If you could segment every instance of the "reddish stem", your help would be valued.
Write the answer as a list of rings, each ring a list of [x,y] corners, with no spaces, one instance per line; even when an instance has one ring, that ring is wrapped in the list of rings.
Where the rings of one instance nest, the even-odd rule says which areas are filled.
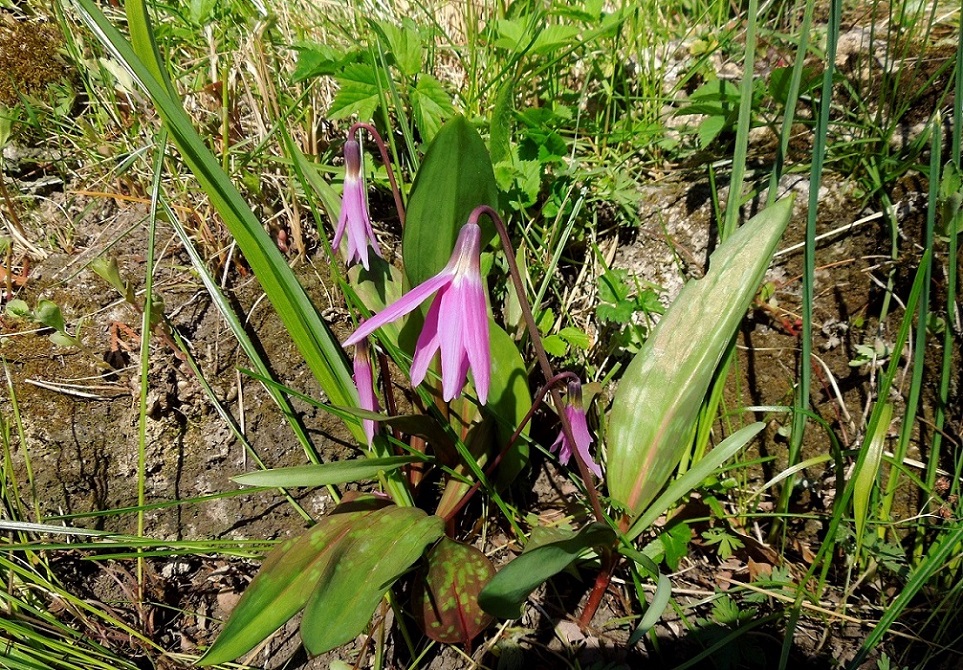
[[[511,276],[525,322],[543,374],[546,380],[554,379],[555,374],[542,344],[538,329],[528,301],[523,281],[515,260],[515,253],[507,230],[497,211],[486,205],[481,205],[472,212],[468,221],[476,224],[481,215],[487,215],[494,225],[500,237],[506,256]],[[577,450],[572,450],[596,519],[601,523],[606,523],[606,518],[602,509],[593,477]],[[562,397],[557,389],[551,387],[550,391],[561,422],[564,435],[571,445],[576,445],[570,421],[563,409]]]

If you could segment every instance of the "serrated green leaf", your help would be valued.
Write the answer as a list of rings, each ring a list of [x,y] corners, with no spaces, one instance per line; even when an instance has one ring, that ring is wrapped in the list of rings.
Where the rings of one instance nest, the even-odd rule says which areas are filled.
[[[418,560],[427,546],[444,534],[444,522],[440,517],[427,515],[424,511],[411,507],[388,507],[373,513],[354,523],[337,545],[338,558],[332,569],[326,572],[305,606],[301,627],[301,635],[306,650],[312,655],[324,653],[352,640],[363,631],[388,588]]]
[[[491,118],[489,144],[492,162],[496,164],[511,158],[510,140],[512,131],[514,101],[514,95],[515,79],[507,79],[500,87],[496,96]]]
[[[398,26],[386,21],[374,22],[387,41],[388,46],[397,66],[402,73],[409,77],[413,77],[421,71],[423,54],[423,48],[421,39],[416,27],[410,19],[406,19],[404,25]]]
[[[412,591],[412,610],[416,620],[426,635],[433,640],[447,644],[468,643],[486,628],[494,618],[478,606],[478,594],[489,582],[495,573],[495,569],[488,558],[476,548],[443,537],[440,542],[428,552],[426,569],[422,579],[416,581]]]
[[[494,21],[494,27],[497,37],[494,42],[495,47],[509,50],[519,54],[524,53],[532,42],[533,38],[531,31],[531,21],[529,17],[522,17],[518,19],[501,19]]]
[[[497,208],[498,192],[491,163],[484,143],[474,129],[463,116],[456,116],[447,122],[436,135],[428,149],[411,190],[402,247],[405,270],[412,286],[416,286],[440,271],[449,260],[458,233],[472,211],[482,203]],[[483,234],[482,244],[484,248],[494,235],[494,227],[484,216],[481,222]]]
[[[712,254],[708,275],[686,285],[627,369],[614,399],[607,433],[608,486],[611,496],[634,516],[641,514],[667,482],[682,456],[717,365],[746,312],[764,275],[776,246],[791,217],[792,199],[785,199],[768,208],[741,227]]]
[[[367,64],[355,63],[345,67],[337,78],[339,89],[328,112],[328,118],[332,120],[349,117],[355,115],[362,119],[371,119],[381,101],[380,92],[386,89],[387,84],[381,71]]]
[[[450,96],[435,78],[423,73],[418,79],[416,86],[412,89],[410,97],[413,117],[424,142],[430,142],[438,132],[444,119],[451,117],[455,112]]]
[[[365,458],[321,464],[317,464],[273,469],[243,474],[232,478],[238,484],[253,486],[280,487],[313,487],[340,484],[377,478],[380,473],[394,470],[406,464],[425,460],[414,456],[396,456],[381,458]]]
[[[523,553],[499,571],[479,596],[479,602],[484,610],[500,618],[514,619],[522,615],[522,604],[537,587],[567,567],[589,548],[608,545],[615,541],[615,534],[609,527],[593,522],[577,533],[558,531],[569,537],[544,543]]]
[[[546,352],[550,355],[558,357],[563,357],[568,351],[568,346],[562,338],[558,335],[551,335],[542,339],[542,345]]]
[[[573,46],[573,41],[579,32],[578,28],[574,26],[562,24],[546,25],[539,32],[531,48],[531,52],[535,54],[545,54],[560,48]]]
[[[727,122],[726,118],[722,116],[709,116],[700,123],[697,131],[700,148],[704,149],[708,147],[715,138],[726,128]]]
[[[571,345],[583,350],[587,349],[591,346],[591,341],[588,335],[582,330],[572,327],[565,327],[559,331],[559,336]]]
[[[311,43],[307,43],[294,46],[299,51],[295,69],[291,76],[292,82],[299,82],[312,77],[336,74],[344,64],[345,54],[325,44]]]
[[[286,540],[267,557],[258,574],[245,591],[217,639],[196,664],[203,666],[229,662],[243,655],[269,636],[305,606],[313,591],[341,558],[344,539],[354,527],[362,526],[365,520],[386,508],[387,501],[369,497],[339,505],[333,512],[299,537]]]

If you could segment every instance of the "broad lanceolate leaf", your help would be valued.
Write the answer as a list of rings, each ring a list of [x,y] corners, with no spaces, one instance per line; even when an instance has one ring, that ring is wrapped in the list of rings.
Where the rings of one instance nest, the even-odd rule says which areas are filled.
[[[338,556],[329,570],[325,572],[306,606],[301,625],[301,636],[306,649],[312,655],[324,653],[350,641],[363,631],[388,588],[422,555],[426,547],[444,534],[444,520],[416,508],[391,506],[354,522],[335,548]]]
[[[456,116],[447,122],[438,132],[430,145],[412,186],[406,218],[402,250],[406,274],[412,286],[416,286],[440,271],[449,260],[458,233],[473,209],[482,204],[497,207],[498,192],[490,159],[483,141],[464,117]],[[494,229],[486,217],[481,220],[483,233],[482,246],[486,245],[494,234]]]
[[[754,217],[720,245],[711,258],[709,271],[703,279],[687,284],[625,373],[614,399],[607,434],[607,478],[611,497],[637,517],[664,487],[680,459],[717,365],[743,317],[764,275],[776,246],[790,218],[792,201],[786,198]]]
[[[424,578],[417,581],[412,592],[412,612],[425,634],[435,641],[452,644],[469,642],[490,624],[493,617],[481,609],[478,603],[478,594],[489,582],[495,573],[492,563],[484,554],[474,547],[443,538],[427,555],[428,563]]]
[[[572,563],[588,548],[610,545],[615,541],[615,534],[609,527],[593,522],[577,533],[559,531],[561,537],[532,547],[533,540],[523,553],[499,571],[479,596],[479,603],[484,610],[498,617],[510,619],[518,618],[522,613],[521,607],[529,595],[540,585]]]
[[[351,460],[274,469],[248,473],[232,478],[239,484],[253,486],[284,487],[315,487],[374,479],[381,473],[399,468],[406,464],[423,460],[413,456],[395,456],[382,458],[362,458]]]
[[[311,594],[334,563],[340,559],[342,542],[352,528],[374,514],[384,511],[387,501],[369,498],[341,504],[329,515],[299,537],[286,540],[270,554],[236,606],[220,635],[199,661],[197,665],[211,665],[232,661],[248,651],[265,639],[305,606]]]

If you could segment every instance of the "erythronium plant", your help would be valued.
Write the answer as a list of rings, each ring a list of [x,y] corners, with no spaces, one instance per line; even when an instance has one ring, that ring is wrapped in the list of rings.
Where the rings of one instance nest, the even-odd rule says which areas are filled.
[[[556,374],[542,344],[515,260],[509,233],[492,204],[494,179],[488,154],[474,130],[463,118],[455,118],[438,131],[412,187],[406,220],[397,188],[392,184],[401,222],[405,221],[402,255],[405,276],[382,259],[364,203],[364,186],[352,180],[360,173],[360,150],[353,135],[362,128],[374,136],[387,161],[383,143],[371,126],[355,124],[348,142],[343,200],[335,241],[348,240],[347,262],[364,268],[350,273],[346,291],[353,305],[368,316],[343,343],[353,348],[357,406],[328,409],[362,422],[369,456],[353,468],[340,463],[245,474],[243,483],[294,486],[339,484],[373,472],[394,473],[420,459],[428,475],[390,478],[389,496],[362,497],[343,502],[301,537],[284,542],[267,560],[201,664],[211,664],[239,658],[303,608],[302,638],[309,653],[322,653],[357,637],[391,584],[419,563],[411,590],[413,613],[426,635],[439,642],[468,644],[496,616],[517,616],[532,589],[588,552],[601,557],[602,567],[581,620],[588,623],[624,553],[655,578],[659,569],[631,549],[630,531],[663,500],[638,509],[631,506],[635,489],[617,491],[620,520],[612,521],[595,486],[604,473],[589,451],[594,440],[589,429],[578,377],[571,373]],[[492,481],[514,458],[516,473],[529,420],[546,395],[550,395],[562,429],[552,448],[563,464],[574,458],[594,521],[577,532],[533,533],[523,555],[500,572],[473,546],[457,541],[455,519],[472,495],[484,490],[526,541]],[[713,272],[687,295],[710,301],[733,332],[758,282],[784,223],[767,220],[748,224],[740,246],[724,242],[715,254],[731,272],[740,263],[750,269],[738,274],[740,286]],[[528,391],[526,367],[515,343],[492,319],[479,256],[494,233],[499,237],[541,374],[547,381],[533,400]],[[709,379],[720,354],[717,334],[709,356],[693,356],[691,329],[677,326],[668,336],[652,338],[670,351],[683,342],[689,348],[681,359],[658,351],[647,354],[682,367],[677,375],[662,372],[660,392],[677,398],[672,388]],[[412,416],[380,415],[371,350],[373,339],[411,379],[412,403],[422,414]],[[672,472],[652,469],[670,448],[678,452],[682,441],[654,445],[640,452],[608,444],[607,468],[622,481],[626,472],[661,491]],[[636,403],[635,396],[648,382],[632,374],[617,395],[613,417],[621,416],[630,401],[633,426],[664,420],[657,402]],[[414,489],[443,477],[444,491],[433,514],[410,506]],[[706,476],[750,437],[748,433],[690,469]],[[397,406],[389,366],[381,359],[382,392],[388,409]],[[623,440],[626,418],[609,420],[609,432]],[[686,490],[674,490],[665,508],[700,481],[686,480]],[[697,390],[689,399],[697,409],[706,390]],[[400,446],[413,455],[393,455]],[[664,319],[673,324],[673,306]],[[559,385],[568,385],[564,401]],[[660,479],[650,484],[646,473]]]

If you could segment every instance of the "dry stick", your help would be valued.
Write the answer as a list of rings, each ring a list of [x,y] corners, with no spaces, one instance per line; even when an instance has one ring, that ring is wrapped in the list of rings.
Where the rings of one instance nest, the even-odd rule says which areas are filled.
[[[375,127],[370,124],[361,122],[357,122],[350,127],[348,133],[349,137],[354,137],[357,133],[358,129],[364,129],[372,136],[379,149],[381,156],[391,187],[402,229],[405,224],[406,213],[403,204],[400,192],[395,179],[386,145]]]
[[[545,380],[552,380],[555,375],[541,341],[538,329],[528,302],[523,282],[515,260],[515,252],[506,228],[497,212],[486,204],[474,209],[469,218],[469,222],[476,223],[481,215],[487,215],[495,226],[505,251],[510,273],[524,318]],[[601,523],[607,523],[601,506],[593,477],[577,450],[573,448],[573,453],[586,489],[596,519]],[[576,445],[570,421],[563,409],[561,393],[553,386],[550,391],[561,422],[564,435],[571,445]]]

